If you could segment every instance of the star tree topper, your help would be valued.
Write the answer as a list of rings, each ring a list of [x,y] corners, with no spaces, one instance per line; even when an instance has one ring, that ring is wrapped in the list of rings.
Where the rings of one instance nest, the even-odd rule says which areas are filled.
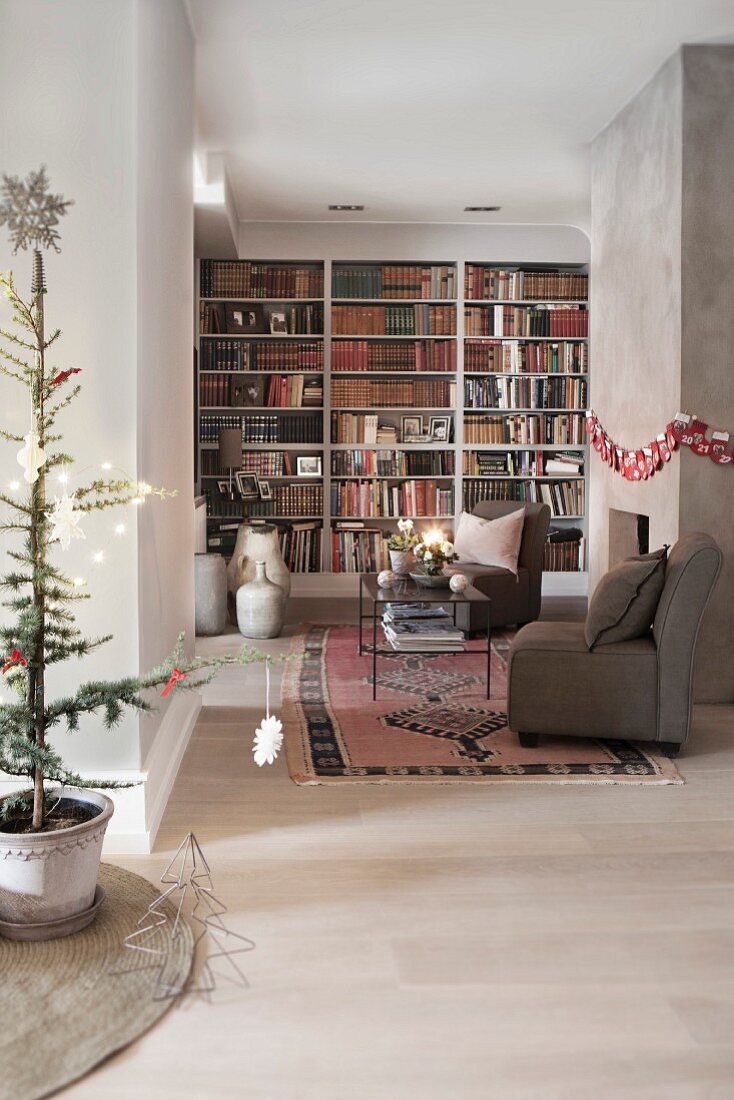
[[[49,182],[44,165],[39,170],[30,172],[25,181],[16,176],[3,175],[0,187],[0,225],[8,225],[14,254],[20,249],[37,248],[52,248],[57,252],[61,251],[58,243],[60,236],[57,229],[60,217],[67,213],[67,208],[73,204],[73,200],[64,200],[62,196],[49,193]]]

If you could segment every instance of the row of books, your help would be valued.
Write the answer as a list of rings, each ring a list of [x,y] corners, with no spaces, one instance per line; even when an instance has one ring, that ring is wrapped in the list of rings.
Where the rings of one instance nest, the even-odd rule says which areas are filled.
[[[296,341],[288,342],[251,343],[241,340],[212,339],[201,342],[199,357],[200,370],[205,371],[310,371],[324,371],[324,342],[312,341],[301,343]]]
[[[245,261],[200,260],[200,296],[205,297],[238,298],[312,298],[323,297],[324,291],[323,265],[305,266],[271,263],[257,263]]]
[[[271,486],[273,501],[272,514],[279,516],[304,516],[313,517],[322,515],[324,502],[322,482],[310,482],[278,484]]]
[[[348,371],[382,371],[451,372],[456,371],[456,345],[454,341],[417,341],[413,344],[406,342],[394,344],[355,340],[340,340],[332,342],[331,355],[331,372]]]
[[[580,342],[565,341],[556,343],[550,341],[519,343],[515,341],[474,341],[470,339],[464,343],[464,372],[497,373],[585,373],[588,369],[588,344]]]
[[[304,522],[278,527],[279,542],[282,556],[287,567],[293,573],[312,573],[321,571],[323,533],[322,523]]]
[[[586,337],[588,333],[588,311],[581,307],[559,304],[550,305],[524,306],[500,305],[491,307],[469,306],[465,308],[465,335],[470,337],[487,336],[528,337]]]
[[[338,524],[331,530],[332,572],[355,574],[369,572],[377,572],[390,567],[390,558],[388,546],[389,533],[377,528],[366,528],[362,523],[354,522],[350,524]]]
[[[331,487],[331,511],[334,516],[398,517],[405,516],[454,516],[454,496],[452,488],[443,487],[433,479],[420,480],[408,480],[395,485],[384,481],[333,481]]]
[[[375,476],[384,477],[423,476],[427,477],[454,476],[454,453],[450,451],[437,451],[359,450],[351,451],[345,450],[332,453],[331,460],[331,471],[333,476]]]
[[[508,414],[497,416],[466,414],[464,421],[464,441],[468,444],[482,444],[495,445],[510,444],[523,445],[527,444],[584,445],[586,441],[585,419],[583,415],[571,413],[542,414]]]
[[[586,566],[586,540],[581,530],[577,528],[555,528],[551,527],[544,548],[544,557],[543,570],[550,572],[574,572],[583,571]]]
[[[415,305],[409,306],[368,306],[334,305],[332,309],[332,331],[334,335],[384,335],[388,336],[403,335],[453,335],[456,331],[456,310],[454,306],[427,305]]]
[[[399,442],[399,432],[397,426],[391,422],[381,419],[375,414],[369,414],[349,412],[331,412],[331,443],[368,444],[387,446]],[[412,435],[405,438],[401,442],[415,441]],[[411,419],[421,421],[421,417]]]
[[[294,476],[297,471],[297,452],[270,450],[243,451],[242,460],[242,471],[251,472],[265,478],[287,476]],[[203,476],[225,476],[229,472],[221,470],[219,462],[219,455],[217,450],[201,451],[201,472]]]
[[[464,406],[470,408],[515,409],[556,409],[560,408],[583,409],[587,407],[587,383],[585,379],[572,377],[562,378],[527,378],[490,376],[464,379]]]
[[[547,270],[522,270],[515,268],[500,268],[479,264],[465,264],[465,298],[476,300],[484,299],[491,300],[585,300],[588,295],[588,275],[577,271]]]
[[[571,477],[583,475],[584,459],[583,454],[572,452],[563,452],[557,453],[541,451],[525,451],[487,452],[465,451],[463,457],[463,475],[468,476],[479,476],[483,477],[508,475],[513,476],[547,477],[562,476]]]
[[[235,416],[227,414],[201,415],[200,420],[200,443],[217,443],[220,431],[229,428],[242,428],[243,443],[321,443],[323,436],[323,422],[321,416],[303,415],[294,416],[290,415],[280,416],[269,415],[253,416]]]
[[[331,407],[356,408],[453,408],[456,402],[456,383],[442,380],[385,379],[375,380],[368,378],[331,378]]]
[[[199,385],[201,407],[317,407],[323,406],[323,384],[320,376],[306,377],[300,374],[272,375],[249,375],[244,379],[225,374],[207,374],[200,376]]]
[[[283,308],[267,307],[254,303],[207,301],[201,299],[199,310],[199,330],[201,335],[224,334],[246,336],[291,334],[302,335],[322,335],[324,330],[323,319],[323,305],[319,303],[291,305],[283,304]]]
[[[411,604],[398,604],[386,603],[382,619],[383,634],[393,650],[407,653],[428,652],[432,653],[461,652],[465,647],[465,634],[455,623],[444,608],[436,604],[418,602]]]
[[[463,506],[466,511],[472,511],[477,502],[484,500],[515,500],[527,502],[542,502],[549,504],[552,516],[574,516],[583,515],[585,511],[585,487],[583,481],[545,481],[481,480],[465,479],[463,483]]]
[[[405,299],[419,298],[448,299],[456,297],[456,268],[452,265],[409,265],[383,264],[359,267],[334,265],[332,276],[332,294],[334,298]]]

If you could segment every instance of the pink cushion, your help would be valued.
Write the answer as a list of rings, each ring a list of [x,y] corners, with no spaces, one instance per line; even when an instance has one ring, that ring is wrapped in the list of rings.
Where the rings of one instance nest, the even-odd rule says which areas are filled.
[[[514,574],[518,573],[518,560],[522,538],[525,516],[525,508],[520,508],[503,516],[490,520],[479,517],[466,512],[461,513],[454,543],[459,560],[506,569]]]

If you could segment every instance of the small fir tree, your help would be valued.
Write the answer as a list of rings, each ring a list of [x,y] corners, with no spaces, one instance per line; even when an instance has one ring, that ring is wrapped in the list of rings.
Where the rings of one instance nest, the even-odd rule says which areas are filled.
[[[44,167],[24,180],[4,175],[0,193],[0,223],[9,227],[14,250],[33,248],[33,284],[29,300],[19,295],[11,273],[0,275],[0,282],[12,312],[12,329],[0,329],[0,372],[24,388],[30,400],[31,420],[29,433],[22,436],[0,429],[0,439],[23,445],[17,458],[24,471],[25,488],[0,493],[7,514],[0,516],[0,531],[17,538],[6,553],[12,564],[0,579],[6,621],[0,628],[0,652],[5,653],[1,673],[18,700],[0,705],[0,770],[32,780],[32,831],[43,830],[46,813],[45,783],[110,789],[124,784],[86,780],[69,770],[49,741],[49,734],[58,729],[76,730],[83,715],[99,714],[108,730],[119,724],[126,707],[142,713],[154,708],[149,691],[162,687],[164,696],[177,689],[191,690],[211,680],[221,666],[271,660],[267,655],[245,645],[236,656],[207,659],[186,657],[182,634],[173,653],[160,666],[147,674],[110,681],[89,681],[67,696],[49,700],[46,694],[46,668],[66,660],[83,658],[112,637],[86,638],[75,624],[74,606],[90,596],[55,563],[57,546],[67,550],[73,538],[84,537],[80,524],[90,512],[140,503],[149,495],[164,498],[174,494],[131,479],[102,477],[50,501],[47,480],[52,471],[64,470],[74,461],[62,448],[62,437],[56,428],[59,415],[80,395],[79,368],[57,370],[49,365],[49,353],[61,334],[57,329],[47,339],[44,332],[44,298],[46,293],[42,248],[59,249],[58,221],[71,203],[49,193]],[[7,797],[0,805],[0,819],[29,811],[31,791]]]

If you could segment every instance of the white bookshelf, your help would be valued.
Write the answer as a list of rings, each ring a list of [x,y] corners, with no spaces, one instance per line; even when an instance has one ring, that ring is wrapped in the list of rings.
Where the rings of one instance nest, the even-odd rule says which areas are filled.
[[[463,298],[465,261],[356,260],[329,258],[322,260],[256,260],[260,264],[320,267],[323,272],[324,297],[283,298],[209,297],[204,301],[233,302],[269,309],[308,304],[323,306],[323,334],[303,333],[197,334],[198,357],[196,446],[197,450],[198,493],[215,485],[225,474],[201,474],[202,455],[217,448],[216,443],[199,443],[199,416],[234,415],[296,416],[322,414],[322,440],[318,442],[243,443],[243,451],[282,451],[294,454],[318,454],[322,459],[322,477],[315,479],[283,474],[265,478],[279,485],[320,482],[323,486],[324,509],[322,518],[322,573],[293,574],[294,591],[301,594],[356,593],[356,575],[331,573],[331,529],[339,519],[364,520],[365,525],[392,532],[397,516],[332,516],[331,490],[333,482],[372,482],[396,486],[405,481],[437,481],[439,488],[453,488],[454,511],[450,517],[414,516],[417,527],[438,526],[452,532],[462,507],[465,479],[476,482],[551,483],[555,481],[584,482],[585,506],[588,513],[588,447],[584,444],[488,444],[464,442],[464,416],[488,414],[492,416],[578,412],[564,408],[486,409],[464,405],[464,378],[588,379],[588,370],[570,372],[484,371],[464,368],[465,343],[521,344],[551,342],[588,343],[588,337],[464,335],[464,307],[535,307],[559,302],[516,299],[489,300]],[[323,342],[323,409],[312,406],[279,408],[264,406],[233,409],[227,406],[198,407],[199,379],[216,373],[238,378],[247,372],[229,369],[201,369],[201,349],[206,341],[216,339],[250,343]],[[331,296],[333,267],[371,268],[400,263],[409,265],[454,267],[454,295],[450,298],[364,298],[353,295]],[[341,306],[452,306],[456,313],[456,334],[332,334],[332,307]],[[332,347],[344,341],[401,345],[407,342],[449,341],[455,345],[455,371],[421,371],[373,367],[331,372]],[[333,379],[407,380],[443,380],[456,383],[456,403],[452,408],[403,406],[376,407],[356,404],[331,409],[331,383]],[[331,443],[331,411],[378,414],[381,422],[391,421],[400,427],[400,417],[414,413],[421,416],[450,415],[454,427],[451,442]],[[332,456],[340,451],[449,452],[453,457],[453,474],[332,474]],[[463,474],[465,452],[524,452],[583,452],[585,461],[582,475],[493,474]],[[547,594],[586,594],[588,574],[584,572],[544,573],[543,588]],[[533,269],[587,271],[584,264],[575,264],[473,260],[487,267],[525,267]],[[257,375],[321,375],[321,371],[305,367],[294,370],[256,368]],[[552,517],[552,524],[580,526],[588,538],[587,516]],[[586,306],[586,299],[561,300],[564,306]],[[291,521],[309,518],[272,516],[262,518]]]

